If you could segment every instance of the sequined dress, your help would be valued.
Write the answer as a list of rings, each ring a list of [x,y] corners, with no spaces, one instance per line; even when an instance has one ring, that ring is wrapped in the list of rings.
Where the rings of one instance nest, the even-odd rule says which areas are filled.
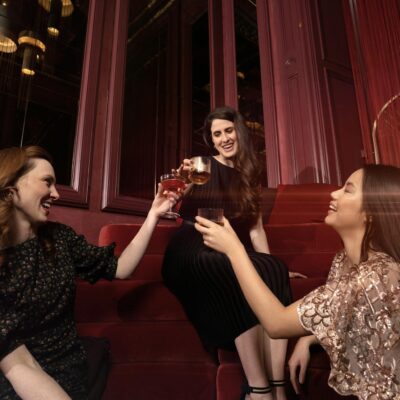
[[[86,355],[78,337],[74,320],[75,278],[79,277],[93,283],[102,277],[110,280],[115,276],[116,260],[113,254],[113,246],[99,247],[89,244],[84,238],[65,225],[50,222],[46,224],[46,233],[53,239],[54,249],[51,254],[45,249],[39,236],[28,240],[10,249],[6,254],[5,261],[0,267],[0,360],[23,343],[47,373],[55,379],[74,400],[86,399]],[[5,400],[19,398],[2,373],[0,371],[0,399]]]
[[[264,281],[285,305],[291,303],[291,295],[287,267],[282,261],[272,255],[256,252],[252,246],[249,233],[251,222],[246,218],[234,218],[238,208],[238,198],[240,177],[238,171],[211,158],[211,179],[203,186],[193,185],[191,193],[185,197],[180,212],[185,221],[181,227],[172,238],[166,250],[162,271],[165,284],[177,297],[183,306],[189,319],[196,329],[205,347],[212,353],[218,348],[234,350],[234,339],[247,330],[259,323],[244,297],[229,260],[226,256],[205,246],[201,234],[194,229],[193,222],[199,207],[223,208],[225,217],[229,219],[232,226],[245,246],[248,254],[259,274]]]
[[[298,307],[299,318],[304,328],[314,334],[329,356],[331,364],[331,371],[328,384],[340,394],[345,395],[355,394],[361,400],[400,400],[400,265],[386,254],[378,252],[371,253],[368,260],[357,265],[352,265],[343,250],[334,259],[326,285],[319,287],[303,298]]]

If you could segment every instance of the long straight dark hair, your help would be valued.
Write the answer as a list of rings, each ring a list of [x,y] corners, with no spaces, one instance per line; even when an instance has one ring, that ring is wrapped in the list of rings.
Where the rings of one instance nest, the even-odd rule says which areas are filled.
[[[400,263],[400,168],[386,165],[366,165],[363,169],[363,209],[366,214],[366,231],[363,238],[361,254],[361,261],[366,261],[368,258],[368,250],[380,251],[389,255]]]
[[[211,126],[214,119],[218,119],[227,120],[233,122],[235,127],[238,143],[238,152],[236,156],[233,160],[235,169],[239,170],[241,178],[240,187],[240,192],[238,197],[240,214],[249,217],[255,224],[260,212],[260,200],[261,196],[260,189],[260,166],[254,150],[251,138],[243,116],[236,110],[227,106],[217,108],[206,117],[203,128],[203,137],[207,145],[212,149],[211,130]]]

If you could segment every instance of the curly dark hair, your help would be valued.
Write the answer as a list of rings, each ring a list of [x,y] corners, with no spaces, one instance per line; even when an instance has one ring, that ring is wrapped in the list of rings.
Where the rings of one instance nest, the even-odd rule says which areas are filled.
[[[212,149],[211,132],[211,126],[214,119],[218,119],[227,120],[233,122],[236,131],[238,143],[238,152],[233,160],[234,166],[240,173],[241,178],[239,198],[240,206],[240,214],[249,218],[255,223],[260,213],[260,202],[261,198],[260,185],[260,167],[247,126],[243,117],[238,111],[227,106],[217,108],[206,116],[203,128],[203,139],[208,146]]]

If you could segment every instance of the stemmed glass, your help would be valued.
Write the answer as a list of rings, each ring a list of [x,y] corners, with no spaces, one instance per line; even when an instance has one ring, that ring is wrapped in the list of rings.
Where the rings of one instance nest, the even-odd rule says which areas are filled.
[[[210,179],[211,173],[211,161],[209,157],[199,156],[190,158],[191,164],[191,168],[189,172],[189,180],[193,183],[198,185],[202,185],[206,183]]]
[[[161,175],[160,179],[163,189],[163,190],[172,192],[177,193],[179,189],[185,189],[185,182],[183,178],[172,173],[168,173]],[[170,203],[169,210],[162,214],[163,217],[170,219],[175,219],[179,217],[179,213],[173,211]]]

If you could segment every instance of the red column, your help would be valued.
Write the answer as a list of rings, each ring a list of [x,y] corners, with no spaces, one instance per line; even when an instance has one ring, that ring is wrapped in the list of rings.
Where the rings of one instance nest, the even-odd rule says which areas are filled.
[[[234,7],[234,0],[209,0],[209,20],[210,32],[209,36],[210,44],[210,58],[211,108],[224,105],[228,105],[235,108],[238,106],[237,99],[236,66],[235,30]]]

